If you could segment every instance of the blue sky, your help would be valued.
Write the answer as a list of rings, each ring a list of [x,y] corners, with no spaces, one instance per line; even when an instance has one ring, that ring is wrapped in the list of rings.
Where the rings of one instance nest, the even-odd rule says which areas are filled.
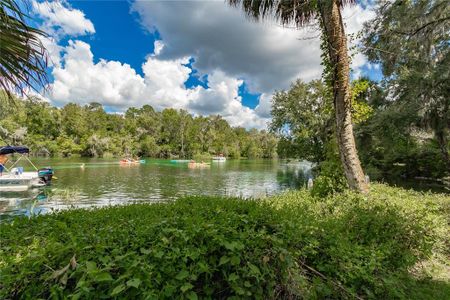
[[[101,102],[112,111],[124,111],[127,107],[149,104],[158,109],[172,107],[185,109],[194,114],[220,114],[234,125],[249,127],[264,127],[270,117],[270,98],[273,91],[288,88],[291,82],[298,77],[306,81],[320,77],[321,72],[318,40],[299,41],[301,37],[316,36],[318,32],[300,31],[283,28],[271,22],[260,24],[248,21],[239,10],[230,8],[221,2],[201,1],[68,1],[44,3],[33,1],[34,12],[41,22],[41,26],[53,37],[47,42],[55,64],[49,71],[53,82],[49,99],[57,105],[73,102],[86,103],[93,101]],[[348,32],[360,29],[362,23],[371,17],[370,7],[356,6],[343,14],[348,16]],[[355,75],[365,75],[375,79],[380,79],[380,72],[362,56],[357,54],[354,65]]]
[[[95,24],[96,32],[94,37],[82,37],[81,39],[90,43],[92,51],[97,57],[97,62],[100,57],[109,60],[116,60],[128,63],[140,74],[143,76],[141,66],[148,54],[154,52],[154,41],[161,38],[158,32],[152,33],[143,30],[139,22],[139,16],[137,12],[131,11],[129,1],[70,1],[71,6],[84,12],[87,18]],[[254,108],[258,105],[260,93],[251,93],[244,82],[239,88],[239,94],[242,98],[242,103],[250,108]],[[198,71],[189,64],[193,71],[185,85],[190,88],[200,85],[207,88],[207,75],[199,76]]]
[[[142,75],[142,71],[141,66],[148,54],[154,52],[154,41],[158,38],[158,34],[152,34],[143,30],[139,23],[138,14],[130,11],[130,4],[126,1],[70,1],[71,6],[84,12],[87,18],[91,20],[95,26],[96,33],[92,36],[79,37],[89,43],[93,52],[97,59],[102,58],[109,60],[116,60],[128,63],[139,73]]]

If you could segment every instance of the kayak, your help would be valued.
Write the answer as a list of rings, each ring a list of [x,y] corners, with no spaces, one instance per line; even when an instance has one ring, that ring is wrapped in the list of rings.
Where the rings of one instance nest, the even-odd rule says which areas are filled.
[[[125,165],[136,165],[142,163],[138,160],[123,159],[118,163]]]

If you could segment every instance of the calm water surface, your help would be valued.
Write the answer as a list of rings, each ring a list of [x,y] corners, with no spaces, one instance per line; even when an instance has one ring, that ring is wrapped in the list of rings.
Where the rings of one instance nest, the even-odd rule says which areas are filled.
[[[187,164],[173,163],[167,160],[154,160],[148,159],[145,164],[134,166],[120,166],[116,160],[96,159],[37,159],[33,160],[39,167],[52,166],[55,170],[55,175],[58,179],[53,181],[52,186],[42,189],[35,189],[22,193],[10,193],[0,192],[0,217],[4,219],[12,215],[20,215],[43,214],[51,211],[73,207],[86,207],[169,200],[185,195],[212,195],[250,197],[257,198],[274,194],[286,189],[302,187],[310,174],[310,164],[306,162],[293,162],[262,160],[230,160],[224,163],[212,163],[209,169],[189,169]],[[85,168],[79,167],[85,162]]]

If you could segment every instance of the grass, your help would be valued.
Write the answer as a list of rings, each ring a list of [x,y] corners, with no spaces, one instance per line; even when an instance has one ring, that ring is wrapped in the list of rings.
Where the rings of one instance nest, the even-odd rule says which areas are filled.
[[[149,299],[248,298],[321,299],[325,298],[340,299],[368,298],[391,299],[445,299],[450,290],[448,269],[449,197],[444,195],[418,193],[374,184],[370,196],[366,197],[348,192],[324,198],[313,197],[306,191],[290,192],[261,201],[214,197],[187,197],[174,202],[154,204],[137,204],[88,210],[75,209],[33,218],[15,218],[10,224],[0,224],[0,298],[45,299],[93,299],[108,298]]]

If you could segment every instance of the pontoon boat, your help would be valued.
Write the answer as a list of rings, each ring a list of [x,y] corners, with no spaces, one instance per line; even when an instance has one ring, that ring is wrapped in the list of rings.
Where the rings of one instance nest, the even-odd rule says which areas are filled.
[[[25,191],[33,187],[40,187],[50,184],[53,176],[53,169],[48,167],[46,168],[38,169],[29,159],[26,155],[29,153],[29,148],[22,146],[0,146],[0,191]],[[21,159],[27,160],[33,167],[36,171],[28,172],[24,172],[22,167],[17,166]],[[6,156],[12,154],[18,154],[19,158],[8,166],[8,157]]]
[[[212,161],[215,162],[224,162],[226,161],[226,157],[224,156],[222,155],[224,154],[220,154],[220,155],[212,157]]]

